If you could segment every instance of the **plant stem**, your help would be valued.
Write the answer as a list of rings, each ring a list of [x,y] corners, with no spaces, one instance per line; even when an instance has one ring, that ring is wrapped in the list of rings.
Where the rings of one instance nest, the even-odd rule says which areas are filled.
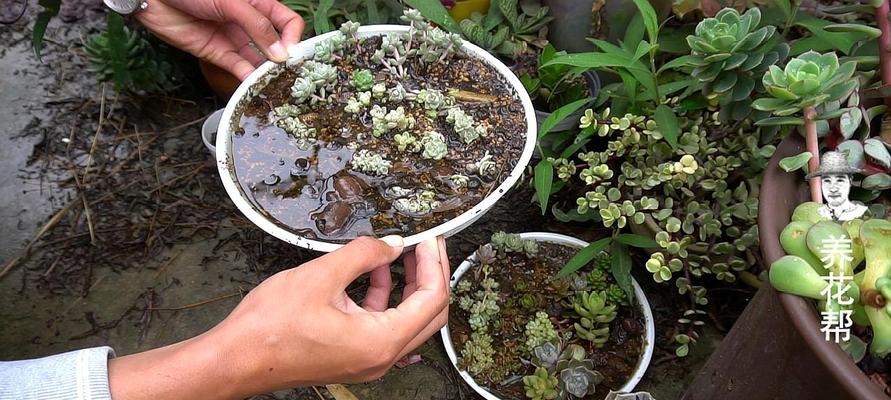
[[[816,112],[813,107],[806,107],[804,110],[804,122],[806,141],[806,146],[807,150],[812,156],[808,164],[810,174],[819,169],[819,149],[815,116],[816,118]],[[822,203],[821,179],[815,176],[810,179],[810,190],[812,202]]]
[[[884,0],[880,6],[876,8],[875,13],[877,24],[882,33],[878,40],[879,48],[879,54],[882,82],[883,86],[891,85],[891,52],[891,24],[889,20],[889,0]],[[891,106],[891,97],[885,97],[885,104]]]

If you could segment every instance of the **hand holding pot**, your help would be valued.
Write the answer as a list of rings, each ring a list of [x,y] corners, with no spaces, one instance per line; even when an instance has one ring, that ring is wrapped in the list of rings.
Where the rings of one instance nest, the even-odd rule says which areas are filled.
[[[387,308],[391,286],[390,264],[403,253],[402,238],[393,236],[382,239],[360,238],[333,252],[295,268],[274,275],[252,290],[227,318],[211,330],[195,338],[159,349],[111,360],[109,364],[109,380],[113,399],[167,398],[242,398],[272,390],[332,382],[361,382],[379,378],[399,359],[424,342],[445,324],[448,316],[448,281],[450,270],[443,239],[432,239],[422,243],[404,257],[406,281],[402,302],[395,308]],[[361,305],[354,303],[345,292],[347,285],[361,275],[370,272],[371,278],[366,297]]]
[[[147,8],[135,14],[137,19],[148,29],[165,41],[200,58],[204,59],[228,71],[242,81],[265,59],[249,45],[252,41],[271,61],[282,62],[288,58],[287,47],[299,41],[304,28],[303,18],[276,0],[151,0]]]

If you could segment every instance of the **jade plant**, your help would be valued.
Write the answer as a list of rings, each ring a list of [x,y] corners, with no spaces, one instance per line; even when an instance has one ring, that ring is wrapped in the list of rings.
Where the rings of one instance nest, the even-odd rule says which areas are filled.
[[[559,253],[560,246],[523,239],[520,235],[497,232],[492,235],[490,243],[480,247],[475,254],[475,266],[468,270],[453,290],[451,301],[457,305],[459,320],[466,321],[452,327],[453,337],[458,337],[459,367],[469,372],[477,382],[494,388],[503,393],[511,393],[531,399],[579,399],[607,392],[599,386],[607,380],[611,386],[628,378],[614,376],[616,364],[596,369],[593,359],[607,359],[620,343],[640,351],[641,338],[624,331],[619,342],[612,334],[617,330],[624,330],[621,326],[632,322],[628,320],[630,302],[625,297],[617,300],[607,294],[607,290],[593,291],[595,287],[609,288],[616,285],[612,276],[594,273],[610,268],[601,261],[588,263],[581,270],[564,278],[553,278],[555,263],[549,258]],[[633,368],[635,360],[613,361],[609,363],[630,362],[626,367]],[[610,260],[609,253],[600,253],[599,260]],[[524,270],[525,274],[513,274],[513,270]],[[615,324],[621,318],[625,324]],[[592,281],[590,277],[592,273],[597,277]]]
[[[869,349],[872,354],[882,358],[891,352],[891,308],[886,300],[891,294],[891,259],[891,221],[877,218],[857,219],[841,223],[829,220],[818,213],[819,203],[807,202],[798,206],[793,214],[792,221],[781,233],[781,243],[787,255],[775,261],[770,267],[769,278],[772,285],[781,291],[820,301],[820,307],[822,312],[836,312],[847,309],[854,324],[872,327],[873,333]],[[825,247],[828,241],[850,240],[850,250],[847,257],[830,258]],[[853,280],[836,288],[825,275],[843,276]],[[842,345],[849,351],[856,351],[857,347],[850,345],[850,340],[860,340],[853,337]],[[858,361],[864,354],[853,354]]]

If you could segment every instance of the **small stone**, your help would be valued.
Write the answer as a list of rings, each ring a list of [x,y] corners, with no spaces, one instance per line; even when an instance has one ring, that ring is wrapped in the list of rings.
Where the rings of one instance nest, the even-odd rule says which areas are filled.
[[[316,221],[317,230],[325,235],[332,235],[340,233],[351,221],[352,213],[352,207],[344,201],[336,201],[328,204],[321,213],[317,214],[313,217]]]

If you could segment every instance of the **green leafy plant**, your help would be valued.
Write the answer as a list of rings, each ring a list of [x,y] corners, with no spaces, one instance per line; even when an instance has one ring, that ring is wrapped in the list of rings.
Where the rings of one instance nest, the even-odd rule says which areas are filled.
[[[331,31],[345,22],[352,21],[364,24],[373,24],[396,23],[402,14],[403,7],[398,0],[281,0],[281,3],[303,16],[305,25],[304,35],[316,35]]]
[[[123,16],[110,11],[107,15],[107,25],[105,30],[90,36],[85,44],[84,49],[92,66],[89,70],[95,74],[99,80],[104,82],[109,81],[114,83],[117,90],[126,90],[156,92],[170,91],[173,87],[173,71],[171,66],[157,46],[152,44],[142,31],[132,30],[125,26]]]
[[[552,375],[544,368],[539,367],[535,371],[533,375],[524,376],[523,381],[525,388],[527,398],[534,400],[547,400],[556,399],[558,395],[558,378]]]
[[[536,48],[542,48],[546,45],[547,25],[553,18],[547,16],[548,8],[540,6],[540,2],[515,0],[492,0],[488,11],[485,17],[475,12],[471,17],[458,23],[451,18],[438,0],[412,0],[407,2],[420,11],[425,17],[454,33],[459,32],[469,41],[495,54],[512,59],[516,58]]]
[[[547,104],[547,109],[552,111],[563,106],[585,98],[589,95],[587,86],[578,69],[573,69],[566,65],[555,64],[543,66],[556,57],[567,55],[565,51],[559,51],[549,44],[543,48],[538,60],[537,76],[533,76],[524,72],[520,77],[521,81],[533,100],[539,100]]]

